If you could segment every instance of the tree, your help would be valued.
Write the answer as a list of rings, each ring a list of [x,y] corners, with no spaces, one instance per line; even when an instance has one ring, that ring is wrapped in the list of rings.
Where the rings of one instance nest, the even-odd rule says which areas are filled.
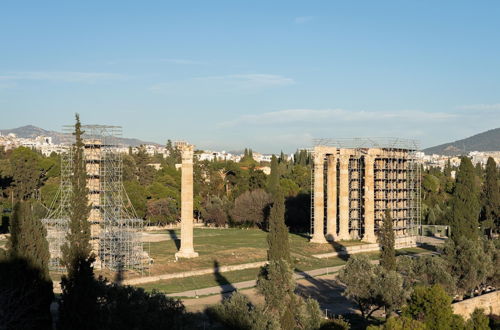
[[[278,161],[275,155],[272,155],[271,162],[271,172],[268,181],[268,192],[274,195],[277,193],[280,188],[280,177],[278,165]]]
[[[40,185],[40,172],[38,168],[38,163],[39,157],[37,153],[25,147],[19,147],[13,151],[10,160],[13,171],[12,171],[14,190],[15,198],[25,200],[31,198],[35,191]]]
[[[297,328],[314,329],[318,328],[321,322],[321,314],[318,303],[312,299],[305,300],[294,293],[296,285],[293,276],[293,272],[290,262],[291,258],[290,253],[288,237],[288,231],[285,225],[284,216],[285,211],[284,202],[284,198],[281,192],[277,192],[274,203],[270,213],[268,239],[268,258],[269,264],[261,269],[257,284],[258,291],[265,297],[265,303],[264,312],[274,315],[279,321],[281,329],[293,329]]]
[[[423,330],[427,329],[424,323],[410,318],[408,317],[403,316],[399,317],[390,317],[383,325],[377,326],[371,326],[367,327],[367,330]]]
[[[0,329],[52,329],[52,325],[50,307],[53,297],[52,288],[52,282],[38,267],[34,267],[25,260],[18,258],[9,258],[0,262]]]
[[[401,306],[405,300],[406,292],[403,287],[403,278],[394,271],[372,264],[366,255],[358,255],[350,258],[346,265],[339,273],[338,280],[345,285],[344,295],[355,302],[364,318],[369,318],[376,311],[384,307],[386,310],[387,317],[394,310]]]
[[[489,320],[485,313],[484,309],[478,308],[476,308],[470,316],[470,317],[466,323],[466,325],[467,329],[474,330],[489,330],[490,328],[489,324]]]
[[[279,324],[272,314],[267,314],[263,312],[262,308],[251,304],[247,297],[239,293],[235,292],[228,298],[224,299],[222,303],[208,308],[207,313],[211,319],[220,323],[229,329],[254,330],[273,330],[279,328]]]
[[[80,122],[79,116],[77,113],[74,133],[75,143],[72,148],[73,166],[73,174],[71,178],[72,191],[70,197],[69,222],[69,231],[67,235],[67,242],[61,247],[62,261],[68,272],[61,281],[62,294],[60,308],[60,321],[62,329],[88,329],[95,326],[97,316],[97,298],[99,289],[94,277],[93,264],[95,258],[91,251],[90,237],[91,239],[90,224],[88,220],[90,209],[88,202],[86,182],[86,170],[84,154],[84,144],[82,138],[83,133]]]
[[[208,199],[202,211],[202,216],[207,223],[211,223],[218,227],[222,227],[226,225],[227,221],[227,215],[225,210],[223,201],[219,198],[215,196]]]
[[[380,263],[381,266],[388,270],[396,270],[396,264],[395,241],[395,236],[393,228],[393,221],[391,216],[391,212],[388,208],[385,212],[385,215],[381,229],[380,228],[378,239],[381,250]]]
[[[500,227],[500,197],[499,176],[495,161],[492,157],[489,157],[487,163],[485,181],[483,186],[482,197],[483,202],[481,216],[481,227],[484,229],[489,229],[498,231]]]
[[[452,274],[456,281],[456,285],[458,293],[463,295],[465,294],[474,295],[474,290],[478,289],[481,285],[486,283],[486,280],[491,277],[494,271],[493,266],[492,254],[488,254],[485,250],[485,245],[490,246],[479,239],[471,240],[462,237],[454,241],[449,239],[445,244],[443,255],[447,261]]]
[[[248,191],[239,196],[235,199],[234,206],[230,213],[233,222],[237,224],[251,226],[264,226],[264,222],[266,218],[267,209],[271,201],[271,197],[268,193],[261,189],[252,191]]]
[[[474,168],[470,159],[466,157],[462,157],[460,166],[457,175],[456,184],[449,205],[449,210],[447,216],[448,223],[451,225],[451,238],[455,240],[459,237],[465,237],[469,239],[476,239],[477,237],[479,224],[478,219],[480,211],[480,206],[477,185],[475,178]]]
[[[449,295],[454,295],[456,290],[455,279],[450,272],[448,263],[445,259],[439,256],[422,255],[417,258],[406,256],[401,256],[397,258],[397,271],[404,277],[404,286],[409,289],[411,289],[416,285],[431,286],[437,284],[441,285]]]
[[[277,195],[270,213],[269,222],[269,230],[267,238],[268,246],[268,260],[273,261],[284,260],[290,264],[291,264],[290,250],[288,234],[288,229],[285,224],[284,216],[285,212],[285,205],[282,193],[278,193]]]
[[[433,287],[417,286],[411,295],[410,300],[407,306],[403,311],[403,315],[422,322],[426,325],[428,330],[441,330],[450,329],[453,322],[453,312],[451,304],[451,297],[448,296],[442,287],[438,285],[431,286]]]

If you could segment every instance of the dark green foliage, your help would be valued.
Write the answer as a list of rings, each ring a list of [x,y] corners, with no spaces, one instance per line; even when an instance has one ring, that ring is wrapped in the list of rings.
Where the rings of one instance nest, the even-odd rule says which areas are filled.
[[[203,209],[202,214],[203,217],[207,223],[214,225],[217,227],[222,227],[226,225],[228,219],[227,214],[225,210],[224,203],[220,198],[216,197],[211,197],[213,198],[208,199]]]
[[[460,237],[464,237],[470,239],[476,239],[478,236],[478,229],[479,225],[478,220],[480,209],[479,197],[476,179],[473,166],[470,159],[466,157],[462,157],[460,166],[457,175],[456,184],[449,205],[449,211],[447,215],[448,222],[451,226],[451,237],[455,240]]]
[[[349,330],[351,327],[349,323],[340,316],[338,317],[333,319],[329,319],[321,324],[320,330]]]
[[[380,247],[381,251],[380,260],[380,265],[388,270],[396,270],[396,264],[395,241],[395,235],[393,229],[393,221],[391,216],[391,212],[388,208],[385,212],[385,214],[382,225],[378,234],[378,240]]]
[[[285,260],[289,264],[291,264],[290,250],[288,233],[288,229],[285,224],[284,216],[285,212],[285,206],[283,194],[278,192],[274,201],[273,207],[271,209],[269,219],[269,230],[267,240],[269,248],[268,251],[268,260],[271,261]]]
[[[449,240],[446,242],[444,250],[444,257],[447,261],[452,275],[456,281],[457,292],[462,295],[466,294],[473,295],[474,290],[478,289],[483,285],[487,283],[487,279],[491,277],[494,273],[493,262],[493,249],[492,245],[479,239],[471,240],[462,237],[455,241]]]
[[[265,189],[266,187],[267,176],[266,175],[262,170],[255,170],[253,166],[249,170],[249,180],[248,185],[250,190],[261,189]]]
[[[60,308],[60,324],[63,329],[88,329],[96,325],[97,309],[98,286],[94,278],[93,267],[94,257],[91,253],[90,234],[90,223],[87,219],[90,211],[88,203],[86,181],[86,171],[83,152],[84,146],[79,116],[76,115],[75,134],[75,143],[72,150],[73,164],[73,175],[71,179],[72,189],[70,200],[69,219],[69,231],[67,235],[67,242],[61,248],[63,263],[68,272],[67,276],[63,276],[61,282],[62,294]]]
[[[149,165],[150,159],[148,155],[144,146],[140,146],[138,150],[137,154],[134,155],[136,166],[136,176],[138,180],[141,185],[148,185],[153,182],[154,178],[155,169]]]
[[[9,258],[0,261],[0,329],[51,329],[52,323],[51,319],[50,306],[53,298],[52,285],[52,281],[37,267],[33,267],[30,263],[23,259],[15,258]]]
[[[271,173],[268,180],[268,191],[273,195],[275,195],[280,189],[280,175],[278,165],[278,161],[275,155],[273,155],[271,161]]]
[[[99,319],[98,306],[98,298],[100,294],[100,283],[95,279],[92,265],[94,258],[86,258],[78,257],[71,261],[69,266],[71,270],[67,276],[63,276],[61,282],[62,295],[59,307],[60,325],[60,329],[91,329],[97,324]]]
[[[14,150],[10,158],[12,172],[14,191],[14,197],[19,200],[25,200],[31,198],[41,183],[40,180],[41,173],[38,167],[39,155],[35,152],[28,148],[21,147]]]
[[[403,286],[403,278],[394,271],[386,269],[380,266],[372,264],[366,255],[355,255],[349,259],[346,265],[339,273],[338,280],[344,284],[346,288],[343,294],[356,303],[363,317],[368,318],[376,311],[385,307],[387,316],[393,311],[398,308],[403,304],[407,294]]]
[[[258,291],[264,296],[265,300],[264,312],[273,315],[278,319],[281,329],[314,329],[319,327],[321,320],[319,306],[315,300],[309,299],[305,300],[294,293],[296,285],[293,276],[293,272],[290,262],[291,258],[288,237],[288,230],[285,225],[284,216],[285,211],[284,206],[284,199],[282,193],[278,192],[275,198],[274,204],[271,210],[269,221],[268,246],[268,256],[269,264],[261,270],[257,284]]]
[[[32,202],[26,201],[20,201],[15,204],[13,219],[11,221],[10,231],[11,235],[8,243],[10,256],[15,259],[22,259],[26,261],[29,266],[39,270],[44,279],[50,280],[48,265],[50,257],[48,245],[46,238],[46,230],[39,218],[35,217],[32,210],[33,206]]]
[[[143,330],[154,329],[182,329],[185,322],[185,309],[181,301],[176,299],[170,298],[164,294],[156,291],[148,292],[141,288],[137,288],[130,286],[124,286],[117,284],[111,284],[107,285],[101,280],[101,293],[99,299],[99,322],[93,328],[107,329],[111,330],[132,329]]]
[[[67,236],[67,243],[64,244],[61,249],[63,257],[63,263],[71,277],[73,274],[72,264],[79,265],[82,261],[74,262],[78,259],[88,259],[91,253],[91,247],[90,240],[91,236],[90,227],[90,223],[87,219],[91,208],[88,202],[88,190],[86,186],[86,169],[84,157],[84,144],[82,138],[83,131],[81,129],[81,124],[77,113],[75,128],[75,143],[72,149],[73,165],[73,174],[71,178],[72,191],[71,191],[69,215],[69,232]]]
[[[410,300],[407,306],[403,311],[403,315],[425,323],[425,324],[429,330],[441,330],[450,329],[453,321],[453,313],[451,305],[451,297],[448,296],[442,287],[438,285],[435,285],[431,287],[417,286],[411,295]]]
[[[272,314],[264,313],[263,309],[252,305],[246,296],[238,293],[234,293],[228,298],[224,299],[222,303],[208,308],[207,313],[211,319],[223,325],[227,329],[252,330],[273,330],[279,328],[279,324]]]
[[[498,233],[500,226],[500,196],[499,173],[493,158],[489,157],[486,166],[486,174],[482,192],[482,198],[481,227],[484,229],[491,229]]]
[[[489,324],[489,318],[485,315],[484,310],[485,309],[476,308],[470,316],[466,323],[466,328],[469,330],[488,330],[490,329]]]
[[[441,285],[449,295],[454,295],[456,288],[455,283],[455,279],[450,272],[448,263],[445,259],[439,256],[422,255],[416,258],[415,257],[403,256],[397,258],[397,271],[403,276],[405,284],[404,284],[408,289],[412,289],[416,285],[432,286],[432,285],[437,284]]]
[[[399,317],[392,317],[387,320],[383,325],[377,326],[370,326],[366,329],[368,330],[423,330],[427,329],[424,323],[410,318],[408,317],[403,316]]]

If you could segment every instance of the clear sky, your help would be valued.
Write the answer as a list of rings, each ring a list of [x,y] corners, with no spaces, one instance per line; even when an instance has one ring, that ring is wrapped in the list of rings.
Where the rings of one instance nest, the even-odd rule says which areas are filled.
[[[72,124],[75,111],[80,113],[83,123],[121,125],[125,136],[163,143],[168,139],[186,139],[200,148],[234,150],[249,147],[262,152],[294,151],[297,147],[308,147],[314,137],[354,137],[359,136],[416,138],[425,147],[458,139],[500,126],[500,1],[439,1],[433,0],[393,1],[128,1],[15,1],[0,2],[0,129],[32,124],[46,129],[59,130],[63,124]]]

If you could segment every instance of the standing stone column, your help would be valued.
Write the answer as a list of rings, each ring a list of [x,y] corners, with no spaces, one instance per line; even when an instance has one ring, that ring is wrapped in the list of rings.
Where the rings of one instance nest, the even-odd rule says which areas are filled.
[[[349,164],[350,154],[344,154],[340,156],[340,162],[339,171],[340,173],[339,180],[339,233],[338,238],[341,240],[350,240],[349,231]]]
[[[364,182],[365,180],[364,195],[364,235],[362,240],[369,243],[375,243],[376,241],[375,233],[374,228],[374,188],[375,184],[374,179],[374,158],[370,155],[366,155],[364,158],[365,173]]]
[[[327,162],[327,229],[326,236],[327,240],[332,241],[338,239],[337,230],[337,216],[336,218],[337,210],[337,181],[336,158],[337,157],[334,153],[333,155],[328,155]],[[333,152],[337,152],[335,148]]]
[[[314,197],[313,201],[314,213],[314,223],[313,234],[312,238],[310,242],[315,243],[327,243],[324,234],[324,173],[323,175],[324,167],[324,153],[316,147],[314,153]]]
[[[180,148],[182,160],[181,179],[181,244],[180,249],[175,256],[181,258],[193,258],[198,256],[198,253],[194,251],[193,244],[193,152],[193,145],[182,145]]]

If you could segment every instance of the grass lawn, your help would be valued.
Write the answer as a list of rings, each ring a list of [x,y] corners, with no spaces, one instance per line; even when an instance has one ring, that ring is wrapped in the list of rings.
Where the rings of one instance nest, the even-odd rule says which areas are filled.
[[[199,254],[199,258],[189,259],[181,259],[176,262],[174,256],[178,249],[179,241],[174,239],[168,241],[145,243],[144,247],[154,261],[149,270],[151,275],[179,272],[214,267],[215,261],[221,266],[247,263],[267,260],[267,249],[266,232],[256,229],[212,229],[194,228],[194,248]],[[339,247],[328,244],[310,244],[307,237],[294,234],[290,234],[290,241],[291,253],[297,268],[303,270],[332,266],[332,260],[326,259],[319,259],[310,257],[314,254],[332,252]],[[163,230],[155,233],[166,233],[173,237],[180,237],[180,232],[176,230]],[[345,245],[364,244],[358,241],[345,242]]]

